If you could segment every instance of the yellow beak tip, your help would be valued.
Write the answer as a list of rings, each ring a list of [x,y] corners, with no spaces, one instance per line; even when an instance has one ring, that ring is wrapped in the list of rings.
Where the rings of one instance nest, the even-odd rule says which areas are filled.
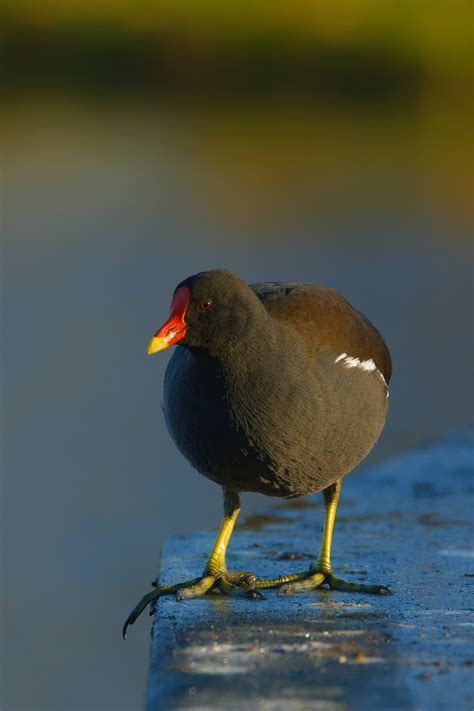
[[[153,337],[148,346],[147,351],[147,355],[152,355],[167,347],[166,339],[162,338]]]

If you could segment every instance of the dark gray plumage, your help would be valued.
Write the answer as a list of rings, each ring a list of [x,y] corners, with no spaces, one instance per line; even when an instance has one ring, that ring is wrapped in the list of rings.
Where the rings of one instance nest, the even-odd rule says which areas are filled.
[[[337,292],[322,286],[305,284],[265,283],[248,286],[225,269],[198,274],[181,283],[191,289],[192,299],[186,313],[187,333],[174,352],[166,371],[163,403],[167,426],[178,448],[196,469],[211,480],[235,491],[252,491],[279,497],[300,496],[320,491],[350,472],[368,453],[382,432],[387,408],[387,385],[391,368],[388,350],[378,331]],[[202,299],[211,299],[214,307],[209,313],[200,313],[196,306]]]

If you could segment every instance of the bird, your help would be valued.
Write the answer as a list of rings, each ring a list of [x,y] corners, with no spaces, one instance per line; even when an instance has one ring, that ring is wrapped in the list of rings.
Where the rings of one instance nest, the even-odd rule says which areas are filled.
[[[147,351],[150,356],[176,344],[164,376],[163,409],[166,426],[179,451],[198,472],[222,487],[224,508],[223,522],[202,574],[191,580],[156,586],[140,600],[123,625],[123,637],[145,608],[163,595],[172,594],[180,601],[217,591],[230,595],[262,597],[261,590],[275,588],[282,594],[306,592],[323,586],[333,590],[379,594],[392,594],[387,586],[348,582],[334,575],[331,563],[331,543],[342,481],[368,454],[382,433],[387,413],[392,362],[390,352],[380,332],[337,291],[324,285],[298,282],[262,282],[249,285],[227,269],[211,269],[181,280],[173,293],[169,318],[153,337]],[[253,572],[229,572],[226,562],[226,550],[239,512],[241,492],[257,492],[271,497],[292,498],[323,492],[325,515],[321,548],[307,571],[270,579],[258,578]]]

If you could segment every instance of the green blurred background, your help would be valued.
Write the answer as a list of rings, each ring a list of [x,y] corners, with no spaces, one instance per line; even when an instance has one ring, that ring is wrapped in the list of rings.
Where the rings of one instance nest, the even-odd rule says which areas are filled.
[[[395,367],[388,425],[369,463],[427,441],[471,419],[473,398],[472,263],[472,56],[473,3],[461,1],[215,2],[145,2],[141,0],[4,0],[0,6],[3,280],[4,443],[2,540],[3,556],[3,709],[10,711],[122,711],[141,708],[148,662],[148,623],[141,619],[124,644],[119,637],[122,621],[157,572],[160,545],[168,535],[216,527],[220,517],[220,493],[215,485],[195,474],[174,448],[164,428],[160,405],[162,378],[169,354],[145,360],[145,345],[166,315],[174,285],[193,272],[217,266],[227,266],[248,281],[270,279],[319,281],[337,287],[382,330],[393,352]],[[243,514],[272,503],[247,494]]]

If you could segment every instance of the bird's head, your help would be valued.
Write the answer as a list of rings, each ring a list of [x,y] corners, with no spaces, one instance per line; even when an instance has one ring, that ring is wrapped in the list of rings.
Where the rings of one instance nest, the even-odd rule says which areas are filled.
[[[172,345],[177,344],[191,348],[205,349],[217,354],[229,345],[241,340],[258,319],[265,313],[264,307],[249,286],[229,271],[222,269],[217,269],[199,273],[184,280],[176,288],[172,298],[169,318],[153,337],[147,351],[149,355],[156,353]]]

